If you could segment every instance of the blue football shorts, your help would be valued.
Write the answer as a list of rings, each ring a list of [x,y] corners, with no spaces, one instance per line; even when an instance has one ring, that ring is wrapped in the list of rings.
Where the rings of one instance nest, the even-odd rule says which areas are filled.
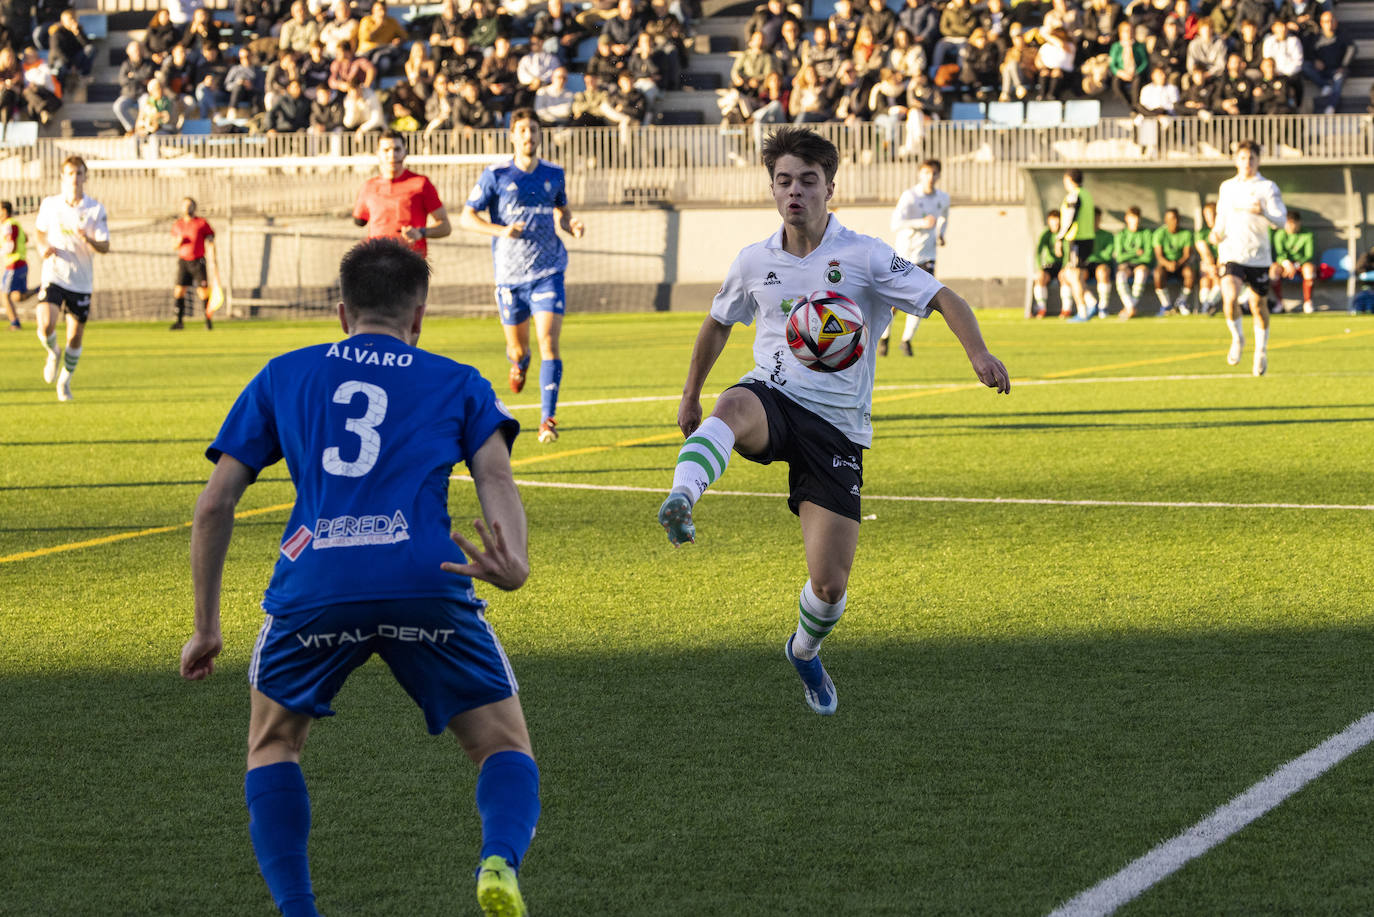
[[[560,272],[528,283],[517,285],[496,285],[496,297],[502,325],[517,325],[529,320],[533,312],[549,312],[562,316],[565,312],[564,277]]]
[[[329,705],[351,673],[376,653],[386,662],[398,682],[423,711],[429,733],[439,735],[456,714],[510,697],[519,691],[515,676],[499,641],[480,608],[447,599],[410,599],[337,604],[283,616],[267,615],[257,637],[250,662],[249,681],[254,688],[291,711],[317,718],[335,714]]]
[[[27,286],[28,268],[26,263],[10,268],[6,268],[0,281],[0,291],[7,293],[16,292],[27,293]]]

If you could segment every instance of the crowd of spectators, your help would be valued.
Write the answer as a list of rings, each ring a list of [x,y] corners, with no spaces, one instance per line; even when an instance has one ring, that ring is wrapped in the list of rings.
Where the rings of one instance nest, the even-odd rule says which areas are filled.
[[[617,125],[626,128],[651,121],[654,102],[665,89],[678,89],[687,58],[686,0],[601,0],[575,15],[563,0],[443,0],[436,14],[405,22],[390,13],[385,0],[357,9],[347,0],[296,0],[279,9],[277,0],[235,0],[232,16],[213,18],[209,9],[168,6],[153,16],[142,38],[128,43],[118,76],[120,96],[112,108],[127,134],[176,132],[187,118],[213,119],[220,130],[269,132],[469,131],[500,126],[513,109],[532,106],[547,125]],[[586,62],[576,62],[578,47],[594,38],[596,51]],[[584,85],[575,91],[569,73],[585,69]]]
[[[1310,93],[1312,112],[1335,112],[1356,50],[1325,0],[1136,0],[1123,4],[1117,0],[907,0],[896,13],[882,0],[837,0],[827,21],[804,22],[801,10],[781,0],[765,0],[747,23],[747,46],[735,62],[721,110],[725,122],[879,122],[894,136],[903,120],[914,138],[923,122],[940,117],[954,101],[1061,100],[1078,97],[1117,99],[1139,118],[1297,113]]]

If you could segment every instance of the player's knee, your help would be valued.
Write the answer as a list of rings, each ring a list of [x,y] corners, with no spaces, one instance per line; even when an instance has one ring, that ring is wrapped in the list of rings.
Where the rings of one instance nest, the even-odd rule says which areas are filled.
[[[845,595],[847,588],[847,571],[835,571],[818,576],[812,575],[811,580],[812,590],[819,600],[828,604],[838,603]]]

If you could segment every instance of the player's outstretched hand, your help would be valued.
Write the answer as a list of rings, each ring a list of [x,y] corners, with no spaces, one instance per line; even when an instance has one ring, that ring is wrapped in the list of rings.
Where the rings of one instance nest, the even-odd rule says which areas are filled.
[[[511,552],[505,540],[500,523],[493,521],[489,529],[481,518],[474,520],[474,526],[483,544],[481,549],[455,530],[451,532],[451,538],[469,560],[465,565],[446,561],[440,566],[445,571],[478,579],[492,584],[505,591],[512,591],[523,585],[529,574],[528,562]]]
[[[180,673],[183,678],[194,681],[206,679],[214,670],[214,659],[222,649],[222,637],[218,634],[203,634],[197,630],[183,647],[180,662]]]
[[[699,427],[702,421],[702,412],[700,400],[696,398],[684,397],[680,404],[678,415],[678,424],[684,436],[688,437]]]
[[[1004,364],[997,358],[985,351],[971,359],[971,363],[980,382],[989,387],[994,388],[1001,394],[1009,393],[1011,387],[1009,374]]]
[[[585,233],[585,226],[581,220],[577,219],[572,219],[569,224],[569,228],[571,233],[575,239],[581,239]]]
[[[508,238],[520,238],[522,234],[525,225],[523,221],[514,221],[505,227],[504,235]]]

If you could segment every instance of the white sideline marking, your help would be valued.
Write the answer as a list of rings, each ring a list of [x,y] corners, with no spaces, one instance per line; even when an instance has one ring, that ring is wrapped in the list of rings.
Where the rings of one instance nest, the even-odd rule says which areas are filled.
[[[1209,816],[1175,837],[1162,843],[1112,876],[1051,912],[1050,917],[1105,917],[1117,909],[1270,811],[1342,760],[1374,741],[1374,712],[1371,712],[1311,750],[1282,766],[1272,774],[1217,809]]]
[[[1374,505],[1275,503],[1234,503],[1224,502],[1075,500],[1043,498],[966,497],[958,496],[877,495],[864,495],[861,499],[894,502],[951,503],[1059,506],[1232,509],[1272,509],[1374,511]],[[522,479],[515,479],[518,486],[592,491],[667,494],[663,487],[598,484]],[[778,492],[755,492],[711,489],[704,496],[722,496],[787,498],[789,494]],[[467,482],[472,480],[468,474],[454,474],[451,479]]]
[[[1144,383],[1182,381],[1249,379],[1253,377],[1250,373],[1209,373],[1205,374],[1183,374],[1111,377],[1089,377],[1046,379],[1015,379],[1015,386],[1076,385],[1107,383]],[[597,406],[671,401],[676,402],[682,400],[680,395],[642,396],[572,401],[559,401],[559,407]],[[924,383],[874,385],[874,391],[914,391],[949,387],[950,382]],[[1284,378],[1350,375],[1343,373],[1287,373]],[[540,407],[539,403],[505,404],[509,410],[534,410]],[[709,395],[703,394],[702,401],[718,397],[713,394]]]

